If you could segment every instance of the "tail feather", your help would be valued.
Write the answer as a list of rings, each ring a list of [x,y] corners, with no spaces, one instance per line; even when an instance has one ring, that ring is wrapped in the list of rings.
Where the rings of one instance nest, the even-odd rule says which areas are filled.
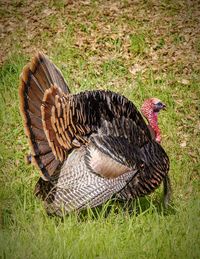
[[[57,67],[51,62],[48,59],[44,54],[38,53],[28,65],[24,68],[20,78],[21,82],[19,89],[20,104],[20,108],[24,123],[25,132],[28,138],[31,149],[33,163],[40,169],[41,175],[44,180],[49,180],[54,173],[60,163],[55,157],[52,152],[52,150],[48,143],[45,132],[43,128],[41,109],[45,92],[46,90],[51,88],[52,85],[56,85],[60,91],[65,93],[69,93],[69,89],[61,73]]]

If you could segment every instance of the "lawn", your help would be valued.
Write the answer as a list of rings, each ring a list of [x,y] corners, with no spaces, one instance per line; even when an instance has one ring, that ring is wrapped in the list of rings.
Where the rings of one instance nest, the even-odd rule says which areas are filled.
[[[0,258],[117,258],[200,258],[200,188],[199,179],[200,165],[199,161],[200,131],[199,109],[200,91],[200,5],[195,1],[174,1],[170,0],[154,1],[124,1],[45,1],[17,0],[13,1],[2,1],[0,12],[1,16],[0,87]],[[134,201],[128,207],[118,203],[107,203],[97,210],[89,210],[82,214],[73,213],[63,219],[46,215],[42,202],[34,197],[33,191],[39,175],[36,169],[25,163],[24,157],[29,151],[19,111],[18,87],[20,74],[23,68],[37,50],[43,50],[61,70],[73,93],[91,89],[107,89],[126,95],[139,109],[145,98],[155,96],[167,104],[167,111],[160,114],[159,121],[162,132],[162,144],[170,158],[170,175],[172,183],[173,195],[169,208],[165,211],[162,207],[162,186],[151,195]]]

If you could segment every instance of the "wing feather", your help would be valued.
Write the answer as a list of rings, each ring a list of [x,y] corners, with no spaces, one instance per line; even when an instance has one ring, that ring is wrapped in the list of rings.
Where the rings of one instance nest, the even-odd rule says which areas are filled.
[[[136,148],[137,147],[141,147],[147,142],[151,140],[151,135],[142,117],[134,105],[124,97],[109,91],[91,91],[73,95],[66,95],[60,92],[56,85],[54,85],[45,92],[45,96],[43,100],[42,117],[44,127],[47,137],[50,146],[54,145],[63,150],[64,155],[63,159],[66,159],[67,156],[71,151],[74,139],[84,144],[88,142],[93,134],[104,134],[116,137],[121,137],[127,140],[125,144],[129,143]],[[135,123],[136,118],[139,118],[140,123]],[[110,147],[112,153],[112,146],[117,143],[112,143]],[[54,152],[55,157],[58,159],[58,154]],[[54,103],[49,101],[55,99]],[[52,135],[49,134],[50,131]]]

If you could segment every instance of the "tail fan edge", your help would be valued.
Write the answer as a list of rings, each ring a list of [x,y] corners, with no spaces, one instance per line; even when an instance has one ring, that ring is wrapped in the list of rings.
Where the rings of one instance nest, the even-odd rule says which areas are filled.
[[[57,68],[43,53],[39,52],[39,53],[35,55],[31,62],[25,66],[20,77],[19,95],[20,105],[20,112],[23,119],[24,129],[31,151],[33,164],[39,169],[41,175],[44,180],[49,180],[59,165],[60,161],[56,159],[48,142],[45,131],[43,127],[41,108],[45,96],[45,92],[53,86],[51,85],[56,85],[60,93],[69,93],[69,90],[60,71]]]

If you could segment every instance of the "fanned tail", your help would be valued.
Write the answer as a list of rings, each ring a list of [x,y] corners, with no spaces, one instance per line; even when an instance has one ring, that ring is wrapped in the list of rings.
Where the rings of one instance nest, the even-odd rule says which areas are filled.
[[[53,153],[51,148],[48,143],[43,127],[42,119],[41,114],[41,109],[45,92],[48,89],[53,85],[57,86],[61,92],[67,94],[70,92],[68,87],[61,73],[57,67],[42,53],[38,53],[28,65],[24,67],[23,71],[20,77],[21,83],[19,89],[20,109],[23,119],[26,136],[28,137],[29,143],[31,148],[32,162],[40,169],[41,175],[44,180],[49,180],[56,170],[60,164],[60,161],[56,159]]]

